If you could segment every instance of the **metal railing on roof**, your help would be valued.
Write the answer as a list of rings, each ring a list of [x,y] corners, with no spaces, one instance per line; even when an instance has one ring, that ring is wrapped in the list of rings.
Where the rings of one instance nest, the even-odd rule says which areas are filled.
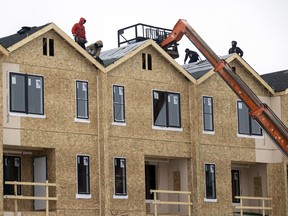
[[[118,36],[117,34],[118,40],[118,47],[122,46],[120,45],[125,45],[142,41],[149,39],[152,39],[158,43],[159,43],[168,37],[172,30],[164,28],[157,27],[140,23],[134,25],[132,25],[118,30]]]

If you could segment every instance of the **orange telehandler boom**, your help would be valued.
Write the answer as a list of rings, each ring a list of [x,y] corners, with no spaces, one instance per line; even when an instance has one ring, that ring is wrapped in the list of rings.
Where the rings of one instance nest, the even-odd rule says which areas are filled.
[[[284,124],[268,106],[259,99],[240,77],[236,74],[225,60],[221,60],[193,29],[186,20],[180,19],[176,24],[173,29],[171,33],[167,38],[160,42],[160,46],[165,50],[167,50],[171,47],[175,46],[181,39],[185,34],[188,38],[206,58],[211,64],[214,68],[214,71],[219,73],[222,78],[228,85],[236,94],[247,106],[250,110],[250,114],[266,132],[268,135],[274,142],[283,154],[288,158],[288,129]]]

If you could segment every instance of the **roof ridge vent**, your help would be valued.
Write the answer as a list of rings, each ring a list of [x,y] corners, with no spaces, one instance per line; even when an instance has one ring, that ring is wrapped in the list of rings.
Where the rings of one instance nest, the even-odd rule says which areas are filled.
[[[23,34],[31,30],[33,28],[31,27],[26,26],[22,27],[19,31],[16,32],[20,35]]]

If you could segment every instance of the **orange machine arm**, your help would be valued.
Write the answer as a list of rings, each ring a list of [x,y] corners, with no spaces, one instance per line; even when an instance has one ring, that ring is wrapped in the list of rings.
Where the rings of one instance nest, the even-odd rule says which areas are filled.
[[[250,115],[257,121],[287,158],[288,156],[288,129],[280,119],[273,112],[267,105],[261,102],[261,101],[245,83],[232,69],[225,61],[220,59],[208,45],[202,39],[187,22],[186,20],[180,19],[176,24],[171,33],[167,38],[159,44],[163,47],[168,47],[172,44],[178,42],[183,37],[184,33],[188,38],[206,58],[211,64],[214,67],[214,71],[219,73],[221,77],[236,94],[250,109]]]

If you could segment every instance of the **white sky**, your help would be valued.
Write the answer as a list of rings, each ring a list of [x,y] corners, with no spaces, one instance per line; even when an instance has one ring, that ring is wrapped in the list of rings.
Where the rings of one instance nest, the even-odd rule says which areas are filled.
[[[2,2],[1,7],[0,20],[2,20],[2,25],[0,33],[0,38],[16,33],[23,26],[40,26],[48,23],[53,22],[72,38],[71,29],[74,23],[78,22],[80,17],[84,17],[87,21],[85,25],[88,44],[92,43],[98,40],[102,40],[104,44],[103,50],[113,49],[117,47],[117,31],[122,28],[139,23],[165,28],[172,29],[179,19],[185,19],[211,48],[218,55],[224,55],[228,54],[228,50],[231,46],[231,41],[236,40],[239,46],[244,52],[244,58],[250,66],[260,74],[263,74],[288,69],[288,0],[187,0],[168,1],[154,0],[147,0],[141,1],[129,0],[101,1],[93,0],[79,1],[71,0],[67,1],[55,0],[44,1],[42,0],[14,0]],[[193,44],[184,36],[180,42],[180,56],[176,61],[182,65],[184,60],[184,51],[186,47],[197,51]]]

